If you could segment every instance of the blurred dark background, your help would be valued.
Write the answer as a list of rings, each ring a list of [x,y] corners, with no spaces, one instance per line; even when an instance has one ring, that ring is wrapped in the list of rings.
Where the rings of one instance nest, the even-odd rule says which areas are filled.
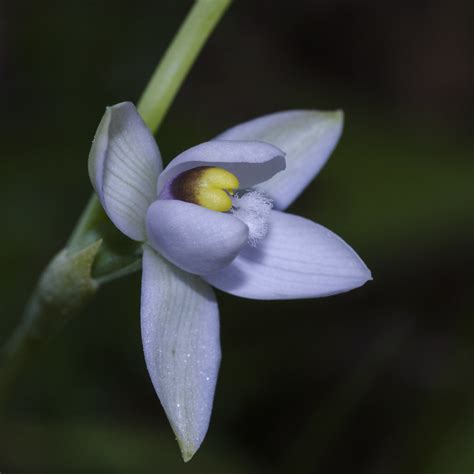
[[[465,473],[474,471],[474,406],[473,397],[474,329],[473,306],[474,167],[473,154],[474,4],[471,0],[359,1],[344,0],[240,1],[234,3],[201,55],[157,136],[165,160],[243,120],[275,111],[296,108],[345,109],[346,123],[342,140],[321,175],[290,210],[322,223],[342,236],[359,252],[373,272],[375,281],[346,295],[305,301],[253,302],[220,294],[223,359],[210,431],[201,449],[191,463],[185,466],[144,367],[139,330],[139,273],[107,285],[81,315],[70,322],[38,357],[20,380],[0,430],[0,472],[323,473]],[[0,197],[2,201],[0,331],[3,340],[14,327],[42,268],[64,243],[91,192],[86,165],[90,143],[105,106],[124,100],[137,100],[163,51],[191,5],[190,1],[25,1],[0,3],[0,82],[1,124]]]

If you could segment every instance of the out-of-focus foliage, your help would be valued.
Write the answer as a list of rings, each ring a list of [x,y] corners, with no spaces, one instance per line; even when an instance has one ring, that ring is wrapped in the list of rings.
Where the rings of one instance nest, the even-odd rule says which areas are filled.
[[[374,273],[375,281],[351,293],[327,299],[290,302],[254,302],[221,295],[223,361],[209,436],[195,459],[184,468],[166,420],[145,372],[139,330],[139,273],[106,286],[81,316],[72,321],[38,358],[22,378],[0,429],[0,471],[149,472],[282,472],[422,473],[471,472],[474,464],[471,446],[474,439],[472,363],[474,359],[472,289],[474,220],[472,116],[472,38],[468,29],[474,10],[470,1],[400,3],[300,0],[295,2],[236,2],[206,48],[157,138],[166,159],[242,120],[285,108],[343,108],[347,114],[343,139],[320,176],[294,206],[294,211],[320,222],[340,234],[357,249]],[[86,162],[91,139],[106,104],[136,99],[191,2],[115,2],[10,2],[2,6],[0,30],[0,98],[2,105],[0,192],[2,205],[0,329],[2,340],[13,328],[41,269],[64,243],[90,193]]]

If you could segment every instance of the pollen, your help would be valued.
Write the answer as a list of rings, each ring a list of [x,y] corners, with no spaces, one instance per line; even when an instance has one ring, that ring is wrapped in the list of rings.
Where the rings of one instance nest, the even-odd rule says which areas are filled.
[[[182,173],[174,179],[171,185],[171,194],[177,199],[193,203],[212,210],[222,212],[228,212],[232,207],[232,197],[234,193],[239,187],[239,182],[236,176],[223,168],[217,167],[206,167],[204,166],[191,169]]]

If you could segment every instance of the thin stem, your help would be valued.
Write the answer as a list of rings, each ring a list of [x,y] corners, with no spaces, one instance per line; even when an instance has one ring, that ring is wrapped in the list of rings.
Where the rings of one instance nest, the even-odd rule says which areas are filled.
[[[73,231],[69,239],[67,246],[71,251],[78,250],[89,242],[85,242],[85,236],[89,234],[95,223],[102,218],[103,212],[102,207],[96,195],[94,193],[90,198]]]
[[[138,104],[138,110],[153,133],[157,130],[184,80],[188,74],[200,51],[214,28],[230,4],[230,0],[198,0],[182,25],[149,82]]]
[[[106,218],[96,197],[92,196],[82,214],[69,240],[66,248],[52,262],[41,277],[40,282],[24,312],[22,320],[10,338],[0,352],[0,404],[6,397],[14,381],[25,365],[56,329],[72,314],[80,310],[94,293],[99,283],[91,277],[91,268],[101,244],[96,230]],[[152,132],[156,132],[178,91],[207,39],[230,4],[232,0],[197,0],[155,71],[139,102],[138,109]]]

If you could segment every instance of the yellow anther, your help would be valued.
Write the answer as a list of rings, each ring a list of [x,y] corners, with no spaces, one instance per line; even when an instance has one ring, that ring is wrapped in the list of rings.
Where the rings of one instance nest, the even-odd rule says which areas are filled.
[[[221,212],[225,212],[230,210],[232,206],[232,201],[231,197],[239,187],[239,182],[236,176],[223,168],[202,166],[191,169],[182,173],[174,179],[171,185],[171,194],[174,198],[193,203],[212,210]]]
[[[196,180],[194,184],[196,186],[195,193],[197,204],[212,210],[223,212],[229,211],[232,206],[232,201],[230,197],[239,186],[239,182],[236,176],[223,168],[215,167],[210,167],[204,169]]]

